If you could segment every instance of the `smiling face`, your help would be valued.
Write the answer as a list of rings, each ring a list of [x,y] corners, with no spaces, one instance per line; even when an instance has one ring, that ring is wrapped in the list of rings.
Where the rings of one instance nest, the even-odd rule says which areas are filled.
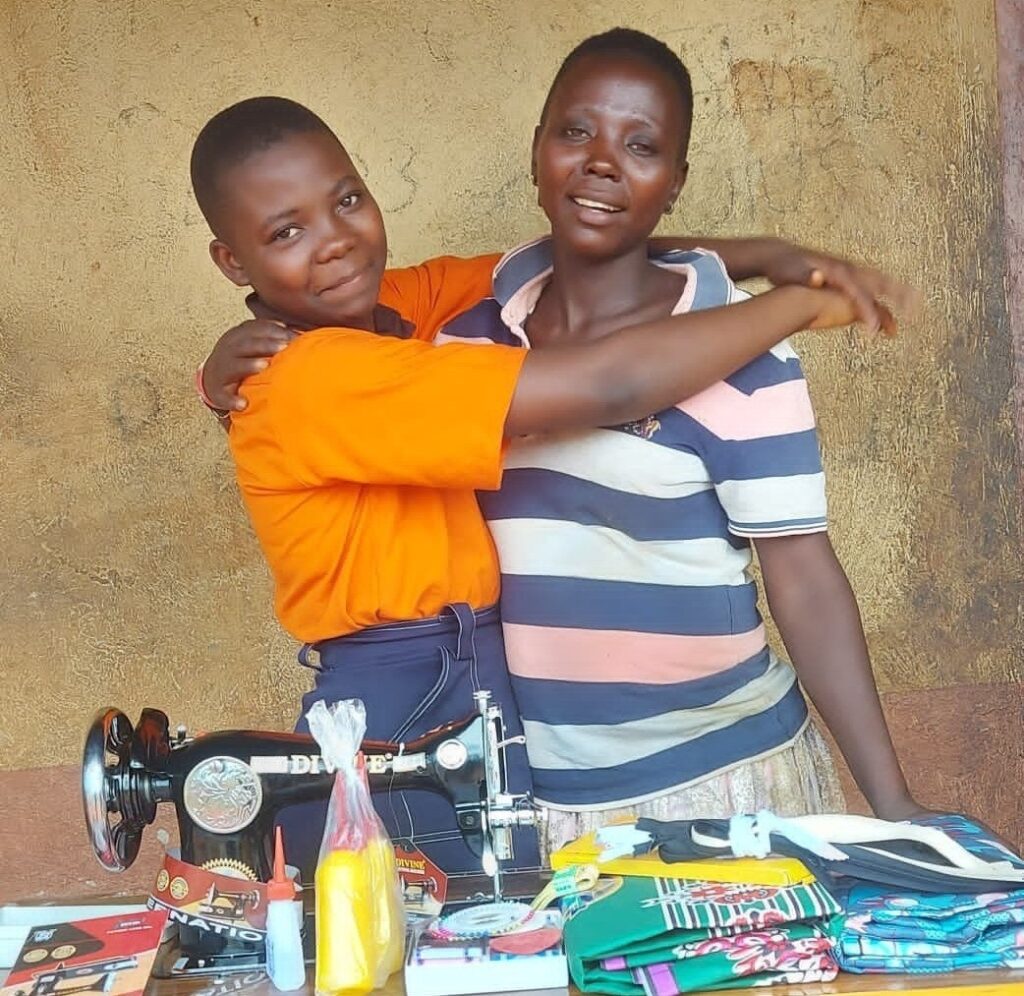
[[[253,287],[267,306],[299,324],[313,327],[340,326],[370,329],[387,255],[386,235],[380,211],[341,144],[325,130],[292,133],[231,167],[221,177],[216,229],[221,237],[211,242],[210,251],[215,263],[236,285]]]
[[[677,198],[686,177],[685,143],[689,125],[688,111],[670,75],[635,55],[584,54],[569,66],[551,92],[545,113],[534,137],[533,163],[540,204],[550,222],[555,239],[575,253],[590,258],[613,258],[645,243],[662,215]]]

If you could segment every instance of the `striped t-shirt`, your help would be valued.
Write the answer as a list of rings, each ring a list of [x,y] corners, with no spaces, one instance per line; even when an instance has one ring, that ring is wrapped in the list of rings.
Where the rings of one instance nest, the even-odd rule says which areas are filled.
[[[797,355],[784,343],[698,396],[637,422],[597,430],[525,437],[508,446],[502,490],[479,495],[498,549],[502,575],[501,607],[509,665],[523,720],[537,799],[554,809],[604,809],[652,799],[788,745],[807,723],[807,708],[792,667],[769,651],[757,605],[749,539],[826,530],[825,490],[813,412]],[[523,326],[550,274],[550,248],[546,240],[513,250],[495,270],[495,296],[449,323],[438,339],[528,344]],[[686,275],[685,291],[674,313],[732,303],[747,296],[731,283],[719,258],[711,252],[670,253],[657,261]]]

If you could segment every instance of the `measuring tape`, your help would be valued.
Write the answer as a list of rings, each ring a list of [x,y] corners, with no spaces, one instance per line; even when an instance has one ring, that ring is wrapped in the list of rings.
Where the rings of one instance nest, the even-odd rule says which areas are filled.
[[[428,933],[439,938],[449,940],[462,940],[477,939],[509,933],[516,930],[532,917],[534,912],[529,905],[519,902],[498,902],[458,910],[443,917],[428,929]]]
[[[534,915],[558,898],[591,889],[596,884],[599,873],[594,865],[567,867],[556,872],[531,904],[510,901],[491,903],[459,910],[444,916],[428,928],[429,935],[446,940],[472,940],[512,933],[527,927]]]

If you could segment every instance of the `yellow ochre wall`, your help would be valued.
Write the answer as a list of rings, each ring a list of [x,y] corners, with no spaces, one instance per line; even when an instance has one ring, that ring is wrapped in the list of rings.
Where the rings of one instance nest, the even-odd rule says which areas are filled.
[[[269,579],[238,499],[221,429],[192,394],[191,373],[219,332],[243,316],[241,295],[215,271],[206,254],[207,230],[188,189],[187,158],[197,130],[217,109],[246,96],[274,92],[306,102],[337,128],[382,204],[396,264],[444,252],[472,253],[506,247],[543,230],[528,178],[528,145],[542,98],[561,57],[585,35],[622,23],[651,31],[681,53],[692,71],[697,96],[691,174],[671,227],[710,234],[776,233],[876,261],[919,284],[927,296],[924,314],[895,345],[864,344],[849,334],[801,338],[829,469],[833,536],[860,600],[879,680],[910,770],[933,805],[966,805],[1008,827],[1012,805],[1005,764],[972,747],[981,730],[1004,740],[1020,781],[1021,587],[1008,325],[1004,297],[993,12],[979,0],[644,0],[406,0],[0,0],[0,459],[3,495],[0,505],[0,770],[75,764],[86,724],[98,706],[160,707],[192,728],[286,727],[308,678],[272,618]]]

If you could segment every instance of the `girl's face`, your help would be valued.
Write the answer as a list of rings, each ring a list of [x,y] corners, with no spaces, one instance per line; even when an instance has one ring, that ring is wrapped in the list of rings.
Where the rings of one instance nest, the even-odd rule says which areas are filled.
[[[643,60],[627,56],[590,55],[577,60],[558,83],[549,100],[546,114],[534,135],[533,164],[540,204],[551,223],[554,238],[578,254],[593,259],[613,258],[644,244],[664,213],[676,199],[685,180],[687,167],[683,142],[689,123],[678,90],[667,74]]]
[[[291,320],[314,327],[343,325],[373,329],[373,314],[387,257],[387,241],[382,215],[345,150],[331,133],[315,131],[291,134],[234,166],[221,179],[229,203],[217,228],[224,234],[210,245],[214,261],[232,282],[253,287],[267,306]]]

